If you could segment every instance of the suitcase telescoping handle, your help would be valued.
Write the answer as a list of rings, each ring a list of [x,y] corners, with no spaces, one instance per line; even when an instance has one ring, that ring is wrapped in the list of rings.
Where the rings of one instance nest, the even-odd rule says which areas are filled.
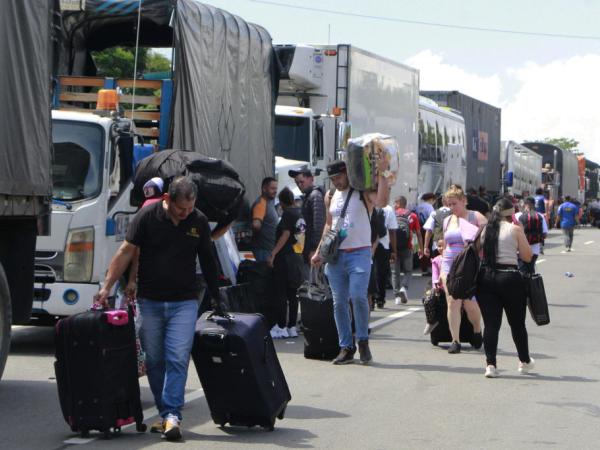
[[[234,318],[234,316],[226,311],[225,305],[226,303],[223,298],[223,293],[219,291],[219,298],[214,299],[214,308],[207,318],[209,320],[215,321],[217,316],[226,319],[231,322]]]

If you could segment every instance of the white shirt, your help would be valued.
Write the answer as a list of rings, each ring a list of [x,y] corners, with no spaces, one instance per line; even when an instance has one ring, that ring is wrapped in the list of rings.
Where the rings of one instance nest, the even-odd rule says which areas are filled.
[[[396,230],[398,227],[396,216],[392,206],[388,205],[382,209],[385,216],[385,225],[388,232],[384,237],[379,239],[379,243],[387,250],[389,250],[390,244],[390,240],[389,236],[390,230]]]
[[[371,228],[369,216],[365,203],[361,198],[360,192],[355,190],[352,193],[341,228],[342,233],[345,237],[340,244],[340,249],[350,249],[366,247],[371,247]],[[329,210],[332,217],[332,229],[334,229],[341,214],[349,190],[341,191],[336,190],[331,199]]]
[[[548,227],[544,214],[538,213],[537,213],[542,219],[542,233],[547,235],[548,231]],[[539,255],[541,247],[540,243],[535,243],[537,244],[530,244],[531,249],[533,254],[535,255]],[[519,212],[515,214],[515,220],[516,218],[517,222],[523,213]]]

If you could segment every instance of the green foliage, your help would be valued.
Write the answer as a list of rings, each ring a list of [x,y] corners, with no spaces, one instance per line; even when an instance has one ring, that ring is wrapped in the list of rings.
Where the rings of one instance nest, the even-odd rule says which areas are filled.
[[[577,140],[571,138],[562,137],[558,138],[545,138],[542,142],[549,144],[554,145],[564,150],[571,151],[576,151],[578,147],[579,143]]]
[[[135,48],[123,47],[118,46],[91,53],[96,65],[99,76],[121,78],[134,78]],[[152,51],[148,48],[138,48],[138,56],[137,71],[138,75],[147,72],[154,72],[169,71],[171,66],[169,59],[158,53]]]
[[[171,61],[167,58],[161,54],[152,51],[148,53],[146,60],[145,69],[145,73],[163,72],[167,72],[171,70]]]

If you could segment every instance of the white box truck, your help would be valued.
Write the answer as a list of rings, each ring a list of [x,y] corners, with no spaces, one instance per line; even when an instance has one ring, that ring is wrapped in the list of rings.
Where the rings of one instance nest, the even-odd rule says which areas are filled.
[[[304,161],[312,170],[320,173],[317,177],[318,184],[324,184],[325,166],[335,158],[339,147],[338,128],[341,122],[350,122],[352,138],[372,131],[394,136],[398,141],[401,151],[401,167],[397,182],[392,189],[392,199],[399,195],[404,195],[412,205],[417,201],[419,74],[416,69],[347,44],[329,45],[294,45],[274,45],[282,66],[275,126],[275,154],[280,157],[278,164],[285,164],[286,159]],[[284,170],[277,170],[281,187],[285,185],[294,186]]]

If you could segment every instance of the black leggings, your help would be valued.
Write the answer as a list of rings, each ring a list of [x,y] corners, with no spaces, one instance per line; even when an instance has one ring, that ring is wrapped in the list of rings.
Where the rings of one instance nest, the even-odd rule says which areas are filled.
[[[483,270],[479,278],[477,294],[477,298],[481,311],[484,323],[484,342],[487,364],[496,366],[496,359],[499,331],[501,326],[503,309],[506,313],[507,319],[511,328],[512,337],[518,352],[519,360],[526,363],[530,362],[527,331],[525,326],[526,308],[526,297],[524,280],[518,271],[501,271],[491,272]]]

